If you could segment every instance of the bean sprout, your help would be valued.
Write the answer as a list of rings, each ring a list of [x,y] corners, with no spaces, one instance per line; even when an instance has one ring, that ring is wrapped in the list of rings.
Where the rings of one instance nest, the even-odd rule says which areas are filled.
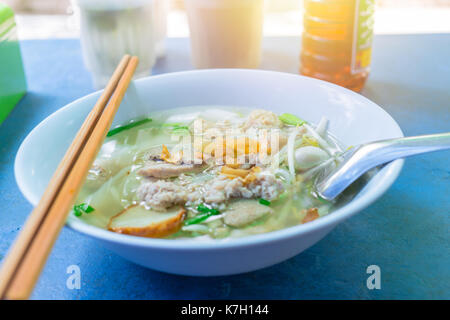
[[[203,233],[207,233],[209,232],[209,228],[207,226],[199,224],[194,224],[196,225],[183,226],[182,229],[183,231],[196,232]]]
[[[334,157],[326,160],[320,164],[314,167],[303,173],[302,177],[303,176],[305,180],[307,180],[314,176],[317,172],[323,169],[328,166],[336,160]]]
[[[323,117],[322,117],[319,123],[316,127],[316,132],[322,137],[326,137],[327,127],[328,129],[328,124],[329,122],[327,118]]]
[[[287,151],[288,163],[289,171],[292,176],[295,176],[295,167],[294,158],[295,140],[296,136],[300,133],[300,128],[302,127],[297,127],[289,136],[287,146]]]
[[[304,124],[305,128],[306,128],[308,133],[316,139],[320,147],[322,147],[329,155],[334,156],[337,151],[336,148],[333,147],[315,131],[312,127],[307,124]]]

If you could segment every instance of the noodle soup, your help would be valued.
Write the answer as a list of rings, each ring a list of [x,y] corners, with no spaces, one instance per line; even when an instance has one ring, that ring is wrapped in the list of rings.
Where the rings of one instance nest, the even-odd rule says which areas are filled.
[[[276,114],[270,111],[229,107],[204,106],[180,108],[148,115],[148,118],[136,120],[110,131],[89,173],[72,212],[86,223],[118,233],[146,237],[176,239],[224,239],[268,232],[312,221],[330,213],[337,204],[320,198],[314,193],[314,181],[316,177],[338,164],[343,148],[327,131],[328,121],[324,118],[315,126],[292,114]]]

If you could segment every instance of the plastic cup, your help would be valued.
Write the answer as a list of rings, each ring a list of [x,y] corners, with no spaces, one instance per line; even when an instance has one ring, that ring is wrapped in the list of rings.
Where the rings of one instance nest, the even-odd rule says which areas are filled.
[[[139,56],[139,63],[134,78],[144,77],[150,74],[155,61],[155,37],[153,7],[153,0],[77,0],[80,12],[81,42],[84,61],[87,68],[92,74],[94,86],[101,89],[106,85],[122,57],[126,54]]]
[[[188,16],[190,30],[192,61],[196,68],[256,68],[260,65],[261,59],[261,46],[263,26],[263,18],[264,0],[185,0],[185,4]]]
[[[167,20],[169,9],[169,0],[153,0],[154,6],[154,11],[155,33],[155,47],[156,57],[160,58],[164,56],[166,52],[166,47],[165,40],[167,36]]]

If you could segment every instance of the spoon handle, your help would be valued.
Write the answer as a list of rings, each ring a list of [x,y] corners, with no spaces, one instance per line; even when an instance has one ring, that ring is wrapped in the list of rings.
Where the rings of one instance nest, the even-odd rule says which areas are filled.
[[[333,199],[364,173],[373,168],[380,165],[397,159],[419,154],[442,150],[450,149],[450,133],[445,133],[393,139],[383,140],[365,144],[355,147],[343,154],[343,161],[331,172],[317,181],[317,190],[320,196],[329,200]]]

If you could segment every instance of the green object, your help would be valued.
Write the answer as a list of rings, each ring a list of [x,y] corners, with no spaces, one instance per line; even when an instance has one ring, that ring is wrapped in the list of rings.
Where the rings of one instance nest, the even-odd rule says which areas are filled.
[[[280,114],[279,119],[284,123],[290,125],[297,125],[299,126],[305,123],[306,122],[293,114],[285,113],[281,115]]]
[[[190,225],[197,224],[204,221],[205,220],[211,216],[213,215],[210,213],[201,213],[194,217],[185,221],[185,225]]]
[[[197,207],[197,211],[201,212],[200,213],[194,217],[185,221],[184,225],[190,225],[197,224],[201,222],[202,222],[211,216],[220,214],[220,211],[216,209],[206,207],[205,205],[201,204]]]
[[[197,211],[204,213],[209,213],[211,209],[202,204],[201,204],[197,207]]]
[[[268,200],[261,198],[259,201],[259,203],[263,205],[270,206],[271,202]]]
[[[212,208],[210,208],[204,205],[205,204],[201,204],[197,207],[197,211],[204,213],[213,213],[211,214],[216,215],[220,214],[220,211],[216,209]]]
[[[5,120],[7,116],[23,96],[26,92],[26,82],[19,44],[17,37],[17,30],[12,9],[4,4],[0,3],[0,124]]]
[[[110,137],[123,131],[126,130],[133,128],[152,121],[151,117],[146,119],[141,120],[134,122],[132,122],[124,126],[122,126],[115,128],[111,130],[107,133],[107,137]]]
[[[172,132],[173,134],[184,135],[189,134],[189,128],[186,126],[175,126],[174,128],[173,126]]]
[[[95,211],[95,209],[89,205],[85,203],[81,203],[83,204],[75,205],[74,204],[73,209],[72,211],[74,215],[78,217],[82,215],[84,213],[88,214],[94,211]]]
[[[190,133],[189,128],[189,127],[180,123],[166,123],[162,125],[162,126],[166,128],[169,128],[171,133],[177,135],[187,135]]]
[[[161,125],[163,126],[161,127],[172,127],[170,128],[174,127],[177,127],[182,126],[182,123],[165,123]]]

